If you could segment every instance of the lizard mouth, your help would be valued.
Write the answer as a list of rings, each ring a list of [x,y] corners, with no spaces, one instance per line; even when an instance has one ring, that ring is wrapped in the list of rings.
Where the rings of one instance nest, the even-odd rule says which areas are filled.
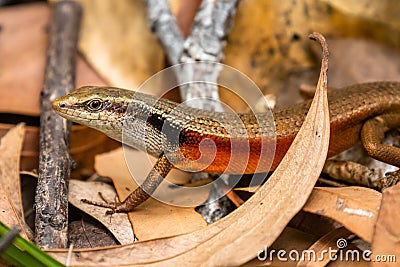
[[[65,97],[62,97],[58,98],[52,102],[52,107],[55,112],[59,115],[65,118],[73,120],[73,118],[68,114],[72,113],[71,106],[64,98]]]
[[[52,107],[54,111],[58,114],[62,116],[71,112],[71,108],[72,110],[75,105],[74,105],[69,101],[68,96],[61,96],[53,101],[52,103]]]

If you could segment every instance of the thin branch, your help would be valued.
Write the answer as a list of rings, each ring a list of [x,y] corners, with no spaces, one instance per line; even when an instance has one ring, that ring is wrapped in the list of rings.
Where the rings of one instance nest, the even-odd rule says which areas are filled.
[[[203,0],[199,10],[194,20],[191,33],[184,43],[184,52],[180,61],[182,63],[190,61],[204,61],[221,62],[224,57],[223,50],[226,44],[226,38],[231,28],[233,15],[235,14],[238,0],[227,1],[223,0]]]
[[[226,38],[232,26],[232,19],[235,12],[238,1],[210,0],[203,0],[199,10],[194,20],[191,33],[184,43],[184,49],[179,62],[184,63],[198,61],[214,62],[217,63],[222,61],[224,57],[223,49],[226,47]],[[197,102],[191,101],[187,103],[193,107],[217,111],[223,111],[224,109],[219,100],[217,80],[222,67],[217,64],[192,64],[183,66],[181,72],[185,75],[184,80],[202,80],[208,83],[198,83],[185,85],[180,87],[181,96],[184,100],[201,99]]]
[[[35,224],[36,228],[36,243],[43,248],[67,248],[68,207],[68,183],[72,161],[68,152],[70,123],[56,114],[52,109],[52,101],[56,98],[72,91],[75,86],[75,67],[77,51],[76,49],[81,17],[81,7],[76,1],[61,1],[54,4],[52,8],[52,17],[50,23],[49,41],[47,51],[47,60],[41,102],[41,116],[39,174],[35,200],[36,214]]]
[[[226,44],[226,38],[231,28],[232,22],[232,18],[236,10],[238,0],[227,1],[223,0],[203,0],[197,13],[194,20],[191,32],[188,38],[184,42],[182,34],[166,0],[147,0],[150,24],[160,40],[171,63],[174,64],[201,61],[214,62],[216,63],[221,62],[224,57],[223,50]],[[181,98],[185,101],[196,99],[201,99],[198,101],[189,101],[188,105],[199,108],[217,111],[223,111],[223,107],[219,102],[218,87],[214,85],[217,81],[221,66],[214,64],[186,64],[177,69],[176,75],[179,81],[183,84],[188,81],[199,80],[206,81],[207,83],[188,84],[180,87]]]
[[[150,24],[152,29],[158,37],[161,43],[162,44],[170,62],[170,63],[174,65],[179,63],[179,59],[182,53],[184,40],[181,32],[178,25],[175,17],[172,13],[169,4],[167,0],[147,0],[147,7]]]

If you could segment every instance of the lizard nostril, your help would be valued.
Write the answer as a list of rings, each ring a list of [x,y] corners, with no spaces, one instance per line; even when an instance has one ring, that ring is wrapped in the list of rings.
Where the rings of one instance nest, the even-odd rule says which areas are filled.
[[[65,103],[60,103],[59,106],[60,108],[64,108],[65,107]]]

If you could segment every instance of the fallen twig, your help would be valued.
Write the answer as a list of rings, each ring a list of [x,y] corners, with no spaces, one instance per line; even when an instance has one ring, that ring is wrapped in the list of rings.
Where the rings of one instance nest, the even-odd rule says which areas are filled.
[[[47,61],[41,101],[41,115],[40,142],[39,175],[35,201],[36,213],[35,223],[36,231],[36,243],[43,248],[67,248],[68,207],[68,183],[72,161],[69,154],[69,135],[70,123],[56,114],[52,109],[52,101],[56,98],[72,91],[75,85],[75,72],[76,50],[81,14],[81,7],[76,1],[61,1],[54,4],[52,8],[52,16],[50,24],[49,41],[47,52]]]

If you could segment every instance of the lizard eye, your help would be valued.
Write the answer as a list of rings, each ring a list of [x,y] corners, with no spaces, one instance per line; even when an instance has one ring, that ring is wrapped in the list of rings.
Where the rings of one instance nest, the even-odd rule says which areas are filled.
[[[86,104],[86,106],[89,110],[93,111],[97,111],[101,110],[103,106],[103,102],[101,100],[97,99],[91,99],[93,100],[89,100]]]

